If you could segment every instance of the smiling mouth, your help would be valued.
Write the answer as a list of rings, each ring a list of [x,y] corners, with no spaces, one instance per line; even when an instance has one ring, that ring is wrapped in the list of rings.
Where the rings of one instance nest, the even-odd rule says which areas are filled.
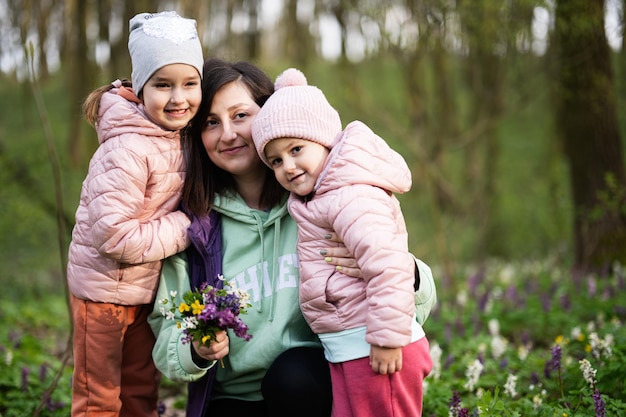
[[[175,115],[182,115],[186,113],[187,111],[187,109],[172,109],[170,110],[166,110],[167,113]]]
[[[303,173],[301,173],[295,176],[290,178],[289,181],[290,182],[292,182],[300,178],[305,174]]]

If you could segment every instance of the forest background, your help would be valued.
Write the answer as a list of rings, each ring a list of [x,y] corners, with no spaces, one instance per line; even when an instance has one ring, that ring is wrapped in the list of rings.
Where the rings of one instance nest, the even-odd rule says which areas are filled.
[[[66,254],[83,178],[97,142],[93,128],[83,120],[79,105],[90,91],[117,78],[130,78],[130,63],[127,50],[128,20],[138,12],[172,10],[196,19],[205,54],[232,60],[251,60],[273,78],[288,66],[302,69],[311,84],[320,87],[340,113],[344,124],[356,119],[364,121],[405,157],[413,173],[413,189],[400,198],[407,222],[411,252],[431,265],[437,276],[440,294],[454,297],[471,271],[483,270],[492,262],[522,262],[545,261],[561,270],[611,274],[626,262],[626,186],[623,137],[626,132],[626,46],[623,42],[624,0],[323,0],[126,1],[120,0],[0,0],[0,98],[0,283],[4,288],[0,299],[18,304],[64,295]]]

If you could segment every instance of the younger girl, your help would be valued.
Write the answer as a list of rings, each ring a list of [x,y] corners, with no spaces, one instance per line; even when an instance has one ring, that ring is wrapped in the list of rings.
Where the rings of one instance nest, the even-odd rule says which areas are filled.
[[[188,217],[178,210],[185,170],[180,141],[180,132],[196,113],[201,101],[201,80],[203,56],[194,20],[182,18],[173,11],[154,14],[141,13],[130,20],[129,50],[132,63],[132,87],[118,80],[91,93],[83,105],[86,118],[96,127],[100,145],[92,158],[82,191],[69,251],[68,282],[71,293],[71,312],[74,324],[74,364],[72,416],[157,416],[159,374],[151,359],[154,336],[147,322],[156,291],[162,259],[184,250],[188,244],[186,231],[190,224]]]
[[[319,89],[308,85],[303,73],[289,68],[276,81],[275,92],[262,107],[252,125],[252,134],[259,156],[271,168],[280,184],[292,193],[287,208],[298,225],[298,254],[301,279],[299,293],[302,313],[313,331],[320,337],[330,368],[333,396],[332,417],[416,417],[422,414],[422,381],[432,368],[428,342],[415,314],[414,293],[414,260],[408,249],[407,231],[399,203],[393,194],[407,192],[411,185],[411,174],[403,158],[361,122],[353,121],[343,131],[340,117]],[[346,275],[319,257],[320,237],[334,231],[355,257],[362,274],[360,280]]]

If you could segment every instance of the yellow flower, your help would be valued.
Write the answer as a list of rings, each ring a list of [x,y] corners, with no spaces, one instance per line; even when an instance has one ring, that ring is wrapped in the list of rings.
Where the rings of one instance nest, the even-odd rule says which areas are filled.
[[[180,303],[179,309],[180,313],[183,313],[188,311],[190,310],[190,306],[183,302]]]
[[[203,336],[201,340],[203,344],[212,337],[209,335],[205,335],[207,336]]]
[[[592,348],[590,344],[587,344],[585,347],[585,351],[588,353],[592,351]]]
[[[202,313],[204,306],[203,304],[200,304],[199,300],[194,300],[193,304],[191,306],[192,311],[193,315],[198,315]]]
[[[561,345],[563,343],[564,337],[561,335],[560,335],[556,337],[555,342],[557,344]]]
[[[582,333],[580,333],[577,337],[578,341],[582,341],[581,342],[585,340],[585,335]]]

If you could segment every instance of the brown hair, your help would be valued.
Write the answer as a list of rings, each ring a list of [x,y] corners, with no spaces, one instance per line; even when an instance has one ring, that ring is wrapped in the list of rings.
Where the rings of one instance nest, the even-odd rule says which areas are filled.
[[[95,127],[98,121],[98,115],[100,103],[102,95],[115,87],[110,83],[100,87],[90,93],[84,101],[82,105],[82,109],[84,117],[91,125]],[[121,81],[123,86],[130,88],[132,87],[132,82],[127,79],[122,79]]]
[[[209,158],[202,142],[201,135],[215,95],[223,86],[231,82],[240,81],[246,86],[253,100],[261,107],[274,91],[273,82],[262,70],[250,63],[242,61],[233,63],[212,57],[204,62],[202,89],[202,100],[199,110],[191,122],[189,127],[182,132],[184,150],[187,162],[187,170],[182,199],[189,211],[198,216],[206,215],[214,202],[216,194],[224,195],[236,193],[234,178],[231,174],[215,165]],[[266,170],[264,183],[259,203],[261,207],[270,208],[280,204],[288,193],[277,181],[271,169],[263,164]]]

